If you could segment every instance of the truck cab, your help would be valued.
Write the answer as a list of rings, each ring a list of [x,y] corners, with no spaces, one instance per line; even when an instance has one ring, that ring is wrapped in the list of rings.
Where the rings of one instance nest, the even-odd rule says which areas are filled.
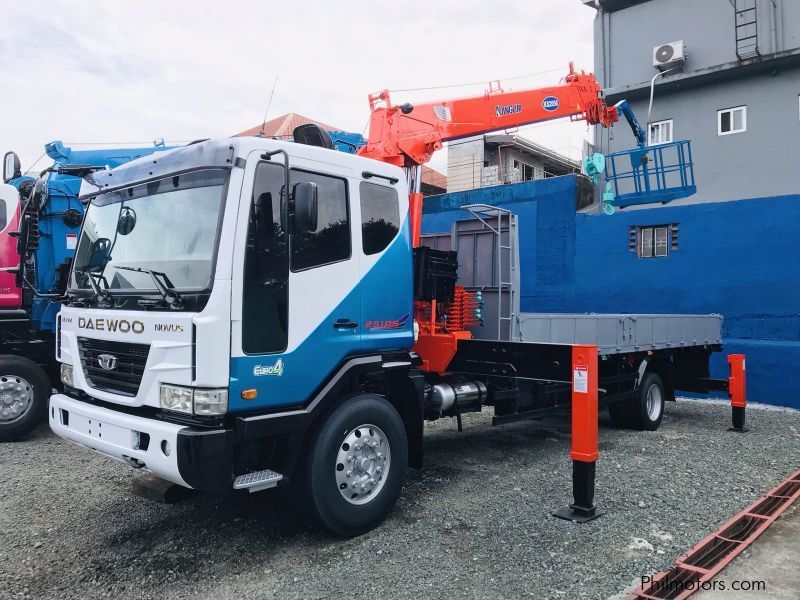
[[[336,531],[351,532],[380,518],[397,497],[408,460],[405,419],[421,432],[421,378],[409,389],[413,341],[412,253],[408,216],[408,192],[401,168],[326,148],[259,138],[236,138],[198,143],[87,176],[80,195],[88,204],[67,288],[68,299],[59,314],[57,352],[65,392],[51,397],[49,423],[57,434],[180,485],[201,490],[264,489],[285,478],[313,488],[316,456],[321,453],[340,453],[323,475],[337,482],[319,494],[311,490],[315,513]],[[344,427],[347,440],[330,445],[320,441],[333,419],[337,433]],[[389,394],[386,380],[402,372]],[[417,403],[400,401],[407,391]]]

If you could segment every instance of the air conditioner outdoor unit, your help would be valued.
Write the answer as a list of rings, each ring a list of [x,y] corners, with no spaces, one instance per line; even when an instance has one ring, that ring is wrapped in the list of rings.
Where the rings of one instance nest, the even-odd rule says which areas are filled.
[[[680,66],[682,67],[686,59],[686,53],[683,40],[654,47],[653,52],[653,66],[663,71],[669,69]]]

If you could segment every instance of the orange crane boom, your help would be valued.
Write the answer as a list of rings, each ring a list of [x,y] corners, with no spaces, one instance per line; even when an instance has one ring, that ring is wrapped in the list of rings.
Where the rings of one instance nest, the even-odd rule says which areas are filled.
[[[409,170],[411,227],[415,248],[419,244],[422,204],[418,167],[430,160],[434,152],[442,148],[444,142],[475,135],[566,117],[608,127],[619,119],[616,108],[607,106],[602,97],[600,86],[594,75],[576,71],[570,62],[570,70],[561,85],[517,91],[504,91],[498,84],[479,96],[415,104],[392,105],[389,92],[385,90],[369,96],[371,115],[367,144],[358,150],[358,154],[405,168]]]
[[[392,105],[388,89],[369,96],[371,115],[367,144],[359,150],[359,154],[403,167],[410,167],[427,163],[435,151],[441,149],[444,142],[461,138],[565,117],[608,126],[619,119],[615,109],[606,105],[601,96],[601,88],[594,75],[576,72],[570,63],[570,71],[561,85],[517,91],[505,91],[498,85],[479,96],[415,104]]]

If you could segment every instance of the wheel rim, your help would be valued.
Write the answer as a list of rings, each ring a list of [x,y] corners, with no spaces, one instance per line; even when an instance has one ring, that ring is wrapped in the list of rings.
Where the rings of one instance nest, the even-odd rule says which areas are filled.
[[[336,460],[335,469],[336,484],[342,497],[350,504],[360,505],[368,503],[378,496],[387,479],[391,461],[391,452],[387,436],[381,429],[373,425],[366,424],[355,428],[348,433],[340,445]]]
[[[0,423],[7,424],[20,420],[28,413],[33,404],[34,396],[34,392],[33,388],[29,382],[21,377],[10,375],[0,376]]]
[[[663,399],[660,387],[654,384],[648,388],[646,399],[646,410],[651,421],[656,421],[659,417],[661,413],[663,405]]]

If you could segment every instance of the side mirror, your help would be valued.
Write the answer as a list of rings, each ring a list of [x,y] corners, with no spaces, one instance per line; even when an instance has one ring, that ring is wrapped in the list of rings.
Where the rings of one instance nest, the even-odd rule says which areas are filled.
[[[318,188],[316,184],[311,182],[296,183],[293,189],[293,201],[292,228],[292,233],[305,233],[317,230],[318,210]]]
[[[130,234],[135,228],[137,218],[134,210],[129,207],[123,207],[118,218],[117,231],[119,235],[126,236]]]
[[[21,170],[21,163],[17,153],[9,151],[4,155],[3,166],[3,182],[6,183],[11,180],[19,177],[22,175]]]

